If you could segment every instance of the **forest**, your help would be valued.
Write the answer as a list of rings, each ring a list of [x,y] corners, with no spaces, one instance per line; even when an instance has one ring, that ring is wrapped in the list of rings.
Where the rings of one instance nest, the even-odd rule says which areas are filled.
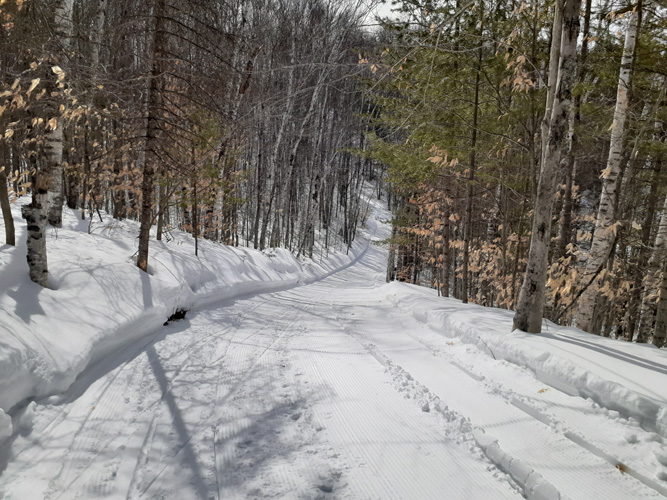
[[[92,223],[106,214],[141,222],[135,263],[149,272],[151,239],[169,239],[173,228],[188,231],[198,238],[252,248],[285,247],[298,256],[313,257],[314,249],[350,245],[367,212],[362,194],[369,189],[387,202],[393,214],[386,278],[437,288],[441,295],[487,306],[515,310],[514,328],[539,333],[544,318],[596,334],[661,346],[667,341],[667,167],[662,168],[665,153],[667,10],[659,1],[402,0],[393,3],[394,14],[375,23],[376,2],[321,0],[153,0],[139,3],[126,0],[10,0],[2,3],[0,190],[6,245],[17,244],[9,204],[30,195],[21,212],[27,228],[27,259],[31,280],[48,287],[47,231],[59,227],[64,204]]]
[[[364,99],[351,76],[360,70],[354,48],[364,44],[360,24],[367,14],[362,5],[317,1],[150,2],[114,1],[30,1],[3,4],[2,92],[3,169],[0,179],[7,244],[15,240],[8,204],[21,195],[32,194],[32,203],[22,211],[29,229],[28,258],[32,280],[46,286],[49,279],[43,235],[47,226],[59,227],[63,204],[80,211],[82,219],[100,217],[102,209],[114,217],[141,220],[137,265],[147,271],[150,227],[157,225],[156,240],[168,238],[172,227],[224,244],[290,248],[295,254],[312,255],[316,232],[326,246],[352,242],[361,212],[362,172],[370,163],[345,151],[364,141],[360,117]]]

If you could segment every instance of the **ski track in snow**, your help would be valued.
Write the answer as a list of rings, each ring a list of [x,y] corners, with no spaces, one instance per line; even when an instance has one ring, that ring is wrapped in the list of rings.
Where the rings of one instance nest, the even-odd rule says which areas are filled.
[[[390,312],[383,317],[375,317],[370,321],[348,320],[364,339],[372,341],[371,348],[385,358],[385,364],[402,392],[422,405],[430,399],[421,393],[428,386],[428,396],[435,395],[438,402],[445,401],[451,410],[469,416],[471,422],[478,430],[474,438],[490,459],[511,476],[526,492],[528,498],[654,498],[659,496],[655,490],[665,494],[664,486],[645,475],[637,478],[650,488],[638,488],[629,464],[636,460],[643,461],[641,456],[628,456],[623,460],[614,460],[613,455],[601,456],[590,442],[591,434],[604,445],[614,444],[623,430],[635,439],[639,429],[606,422],[605,419],[586,418],[586,413],[574,413],[574,417],[566,421],[568,406],[578,399],[559,393],[566,403],[554,408],[563,415],[563,421],[550,423],[550,418],[522,402],[527,399],[487,379],[503,378],[503,370],[488,370],[486,376],[456,360],[444,338],[431,338],[431,344],[419,340],[417,335],[431,336],[426,328],[409,317]],[[384,330],[378,323],[383,320],[397,328],[410,333],[397,339],[372,332]],[[468,347],[463,347],[476,364],[488,357],[481,356]],[[540,395],[545,386],[534,379],[534,395]],[[568,425],[578,428],[580,435],[568,429]],[[619,473],[615,466],[622,467],[626,474]],[[651,440],[657,437],[650,434],[643,439]],[[416,356],[421,346],[424,356]],[[468,377],[457,376],[463,371]],[[422,380],[425,385],[413,381]],[[650,469],[651,464],[642,463]]]
[[[444,336],[399,309],[378,290],[383,279],[385,254],[372,245],[358,261],[320,281],[283,291],[246,297],[194,313],[140,342],[113,353],[85,371],[65,394],[44,399],[14,417],[23,427],[10,443],[9,459],[0,464],[0,499],[232,499],[255,498],[322,499],[497,499],[524,498],[540,500],[635,499],[667,497],[667,456],[661,437],[587,399],[571,396],[539,381],[531,371],[491,357],[457,339]]]

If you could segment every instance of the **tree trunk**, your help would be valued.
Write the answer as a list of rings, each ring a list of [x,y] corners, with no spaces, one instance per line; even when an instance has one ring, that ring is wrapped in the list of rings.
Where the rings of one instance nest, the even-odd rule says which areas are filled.
[[[396,259],[396,244],[393,242],[396,236],[397,232],[396,228],[392,223],[392,234],[389,245],[388,259],[386,273],[386,282],[390,282],[396,279],[395,271],[396,265],[395,261]]]
[[[667,339],[667,259],[663,259],[661,268],[662,272],[662,276],[658,298],[655,325],[653,332],[649,339],[649,342],[659,348],[665,346]]]
[[[662,288],[660,273],[667,255],[667,196],[662,207],[662,212],[656,234],[643,285],[643,295],[640,313],[640,324],[638,329],[637,342],[643,342],[652,337],[656,313],[656,297],[652,295],[654,291],[657,291],[659,284]],[[663,295],[663,299],[667,296]]]
[[[56,129],[48,133],[45,140],[47,145],[49,159],[47,160],[53,164],[50,170],[51,178],[49,184],[48,209],[48,223],[55,227],[62,227],[63,189],[63,169],[62,165],[63,145],[62,121],[59,118]]]
[[[450,231],[449,210],[447,210],[444,215],[443,245],[442,282],[442,295],[445,297],[449,297],[450,281],[451,254],[450,247]]]
[[[145,160],[142,181],[142,201],[140,219],[139,247],[137,261],[137,266],[147,273],[150,229],[153,221],[153,201],[154,181],[156,166],[159,161],[157,150],[159,138],[160,94],[159,78],[162,72],[161,63],[166,42],[164,10],[165,6],[164,0],[155,0],[154,15],[156,19],[151,64],[151,72],[148,90],[147,115],[145,150]]]
[[[547,152],[547,147],[549,136],[551,119],[557,86],[561,45],[563,21],[563,0],[557,0],[554,9],[554,18],[552,28],[549,62],[549,69],[547,85],[545,112],[541,125],[541,164],[544,160],[544,156]]]
[[[50,162],[50,178],[48,188],[48,196],[47,215],[48,223],[56,227],[62,227],[62,212],[64,196],[63,191],[63,169],[62,162],[63,140],[63,124],[60,116],[59,103],[52,103],[54,118],[56,118],[56,126],[47,133],[45,140]],[[72,22],[73,6],[74,0],[62,0],[55,12],[55,22],[56,32],[59,36],[61,45],[65,52],[69,49],[73,27]],[[61,81],[61,74],[57,73],[57,81]]]
[[[579,146],[577,131],[577,126],[581,121],[581,106],[582,98],[578,93],[575,98],[573,117],[571,117],[568,154],[567,155],[563,197],[563,202],[555,258],[561,258],[567,256],[567,246],[572,238],[572,214],[574,209],[573,190],[577,169],[577,163],[576,156]],[[581,53],[578,64],[578,83],[582,83],[586,75],[586,65],[590,28],[591,6],[593,0],[586,0],[585,7],[584,21]]]
[[[629,91],[631,80],[631,72],[640,17],[640,7],[636,7],[631,14],[629,25],[627,29],[619,77],[617,98],[612,128],[609,152],[606,169],[602,172],[602,190],[591,249],[586,264],[584,278],[586,283],[605,263],[609,256],[615,237],[614,225],[616,218],[615,210],[618,194],[617,190],[619,178],[621,174],[621,161],[626,130],[625,123],[628,115],[629,99]],[[577,326],[587,332],[600,333],[597,328],[596,311],[598,298],[599,283],[596,277],[581,296],[577,313]]]
[[[197,180],[196,176],[193,176],[192,190],[193,198],[192,206],[193,226],[193,234],[195,245],[195,256],[198,256],[198,237],[199,215],[197,195]]]
[[[15,230],[8,193],[8,189],[6,171],[6,167],[0,166],[0,208],[2,211],[5,230],[5,243],[12,246],[16,246],[15,235]]]
[[[10,168],[7,161],[7,146],[3,143],[0,147],[0,151],[2,151],[2,156],[0,156],[0,207],[3,217],[5,229],[5,243],[12,246],[16,246],[15,237],[15,228],[10,205],[8,190],[8,183],[7,172]]]
[[[565,0],[562,19],[561,53],[559,62],[551,61],[550,64],[559,64],[557,85],[549,127],[549,138],[546,152],[543,156],[534,213],[529,254],[525,276],[520,292],[513,323],[514,328],[533,333],[540,333],[544,308],[545,288],[548,263],[548,256],[551,234],[552,206],[562,151],[567,141],[567,129],[569,112],[572,105],[572,91],[576,75],[576,44],[579,31],[579,13],[581,0]],[[558,32],[558,27],[554,25],[554,32]]]
[[[107,0],[98,0],[95,22],[95,28],[91,36],[92,53],[91,54],[91,65],[93,72],[93,78],[96,79],[98,69],[102,35],[103,33],[105,21],[107,4]]]
[[[114,152],[113,165],[113,183],[111,189],[111,195],[113,198],[113,217],[117,219],[125,219],[127,206],[126,205],[123,186],[122,187],[125,174],[123,172],[123,163],[122,152],[118,149]],[[120,127],[118,122],[114,120],[113,125],[114,133],[118,141],[122,140],[119,133]]]
[[[22,216],[26,220],[27,240],[27,257],[30,279],[42,287],[48,287],[48,267],[46,247],[46,233],[48,198],[48,187],[51,173],[46,169],[41,169],[35,174],[32,192],[32,202],[22,207]]]
[[[462,270],[462,290],[461,299],[464,304],[468,302],[469,257],[470,241],[472,237],[472,218],[474,187],[473,183],[475,171],[477,134],[479,107],[479,92],[483,51],[483,5],[480,1],[479,43],[476,71],[475,90],[471,141],[469,174],[468,178],[466,208],[466,218],[464,232],[463,261]]]
[[[191,167],[192,175],[191,173],[192,193],[193,199],[192,204],[193,226],[193,233],[195,245],[195,256],[198,256],[199,219],[198,196],[197,184],[198,180],[198,176],[196,170],[196,148],[195,143],[193,140],[191,146]],[[229,244],[231,243],[227,242],[225,243]]]
[[[640,244],[635,249],[637,260],[634,270],[634,281],[627,310],[628,325],[624,340],[632,341],[638,324],[641,319],[640,308],[642,297],[642,292],[646,294],[652,291],[642,286],[644,281],[651,269],[648,265],[651,231],[659,198],[658,191],[662,167],[662,160],[659,152],[658,157],[649,159],[649,167],[653,170],[651,178],[645,216],[642,223]],[[662,124],[656,119],[655,124],[656,133],[653,138],[656,142],[660,141],[659,134]],[[646,342],[647,336],[640,333],[636,342]]]
[[[169,197],[167,184],[168,180],[163,168],[159,175],[158,200],[158,215],[156,240],[161,241],[167,216],[167,212],[169,208],[169,203],[168,205]]]

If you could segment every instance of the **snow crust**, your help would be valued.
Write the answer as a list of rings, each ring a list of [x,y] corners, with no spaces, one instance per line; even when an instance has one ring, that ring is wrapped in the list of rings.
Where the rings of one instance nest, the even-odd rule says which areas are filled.
[[[0,436],[5,436],[12,428],[4,414],[21,401],[59,393],[69,388],[81,372],[110,353],[156,332],[176,310],[191,310],[249,294],[275,291],[318,280],[354,262],[367,248],[368,240],[356,241],[348,251],[329,249],[325,260],[296,259],[288,250],[278,248],[262,251],[224,246],[200,238],[198,258],[194,254],[194,241],[190,234],[173,231],[162,241],[151,240],[148,275],[135,266],[138,231],[138,224],[132,221],[117,221],[108,217],[106,222],[81,220],[78,212],[65,208],[62,229],[48,228],[47,247],[49,263],[49,289],[44,289],[29,281],[25,259],[26,236],[19,209],[26,200],[12,206],[17,232],[17,246],[0,245]]]

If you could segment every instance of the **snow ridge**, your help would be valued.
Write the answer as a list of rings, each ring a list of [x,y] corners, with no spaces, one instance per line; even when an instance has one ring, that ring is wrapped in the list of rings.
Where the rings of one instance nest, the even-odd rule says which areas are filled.
[[[548,329],[558,333],[530,334],[515,332],[511,333],[511,312],[471,305],[464,306],[454,299],[444,299],[424,301],[422,297],[411,297],[396,303],[397,307],[410,313],[415,319],[428,325],[447,336],[460,338],[463,342],[475,345],[482,351],[495,358],[504,360],[531,370],[540,381],[570,395],[589,398],[602,407],[617,412],[624,418],[637,420],[643,428],[667,438],[667,408],[664,390],[656,391],[655,395],[643,394],[624,384],[610,379],[610,373],[597,374],[591,366],[575,364],[572,360],[544,349],[544,345],[531,344],[530,340],[535,337],[555,341],[551,345],[565,342],[584,345],[595,340],[602,344],[599,349],[613,350],[604,344],[614,344],[613,340],[601,338],[591,339],[591,334],[583,334],[573,328],[565,328],[549,323]],[[651,346],[635,345],[647,356],[658,350]],[[443,302],[456,303],[456,307],[443,306]],[[650,370],[650,358],[644,363]],[[662,393],[662,401],[655,398]]]
[[[488,435],[481,429],[476,429],[473,434],[476,443],[484,452],[486,456],[502,470],[508,473],[522,488],[527,499],[530,500],[569,500],[569,497],[564,495],[550,482],[544,478],[541,474],[525,463],[518,459],[514,458],[503,450],[498,443],[498,439],[492,436]]]

